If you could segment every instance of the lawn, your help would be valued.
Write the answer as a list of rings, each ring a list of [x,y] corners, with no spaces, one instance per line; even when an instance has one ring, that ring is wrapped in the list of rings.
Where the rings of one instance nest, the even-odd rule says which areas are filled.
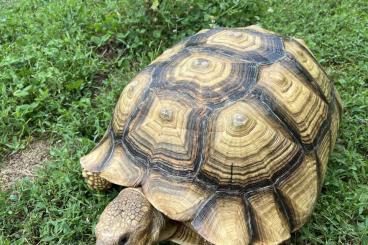
[[[256,23],[270,30],[304,39],[334,82],[344,102],[343,120],[335,149],[331,157],[324,186],[310,222],[292,237],[291,244],[368,244],[368,42],[368,4],[367,0],[345,1],[240,1],[172,1],[155,0],[151,1],[121,0],[79,1],[75,0],[57,1],[24,0],[20,1],[3,1],[0,16],[0,168],[5,168],[13,154],[39,140],[47,140],[51,144],[45,166],[38,171],[35,180],[23,179],[6,190],[0,191],[0,244],[92,244],[94,240],[93,228],[98,216],[106,205],[120,190],[116,187],[106,192],[94,192],[89,190],[81,177],[78,159],[92,148],[105,131],[111,117],[111,112],[120,92],[133,76],[163,51],[181,39],[202,29],[217,26],[244,26]]]

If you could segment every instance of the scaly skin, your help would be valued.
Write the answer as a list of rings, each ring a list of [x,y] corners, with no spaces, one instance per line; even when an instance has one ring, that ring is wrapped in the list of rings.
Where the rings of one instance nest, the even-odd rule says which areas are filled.
[[[170,220],[152,206],[145,197],[140,188],[127,188],[122,190],[119,194],[105,209],[101,215],[98,223],[96,227],[96,245],[113,245],[117,244],[122,245],[150,245],[158,243],[159,241],[170,240],[183,245],[207,245],[211,244],[207,242],[189,227],[187,225]]]
[[[82,174],[86,181],[89,187],[94,190],[105,190],[111,187],[112,185],[111,183],[104,179],[99,176],[99,173],[94,173],[87,171],[83,169],[82,172]]]

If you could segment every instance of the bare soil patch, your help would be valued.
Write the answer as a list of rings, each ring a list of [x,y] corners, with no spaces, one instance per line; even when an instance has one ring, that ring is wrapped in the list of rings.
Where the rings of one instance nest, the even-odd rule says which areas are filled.
[[[35,176],[35,172],[37,168],[41,166],[49,159],[49,155],[50,143],[46,140],[38,140],[31,143],[27,148],[9,156],[5,161],[5,165],[0,168],[0,190],[5,190],[9,188],[12,184],[21,179],[27,177],[32,180]]]

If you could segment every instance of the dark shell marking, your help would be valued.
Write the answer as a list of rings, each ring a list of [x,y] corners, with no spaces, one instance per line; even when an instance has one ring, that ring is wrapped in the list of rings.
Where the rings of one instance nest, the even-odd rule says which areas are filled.
[[[183,41],[167,51],[137,76],[137,80],[143,80],[141,87],[135,85],[125,89],[114,112],[113,124],[110,128],[112,147],[118,145],[132,164],[137,166],[135,183],[140,184],[151,203],[158,209],[173,219],[186,221],[191,220],[193,226],[200,234],[213,243],[221,242],[222,231],[215,231],[213,225],[221,219],[225,224],[229,218],[224,211],[223,202],[234,206],[241,218],[235,223],[246,229],[233,236],[233,243],[261,242],[282,241],[288,238],[291,232],[300,228],[306,221],[312,210],[323,180],[329,155],[335,143],[341,110],[341,103],[332,83],[308,49],[296,40],[282,37],[257,27],[235,29],[219,28],[203,31]],[[168,201],[186,195],[198,198],[193,202],[171,204],[155,198],[161,195]],[[106,158],[94,167],[94,171],[103,173],[110,160]],[[269,225],[267,217],[275,219]],[[276,234],[272,229],[279,229]],[[170,194],[171,185],[174,192]]]

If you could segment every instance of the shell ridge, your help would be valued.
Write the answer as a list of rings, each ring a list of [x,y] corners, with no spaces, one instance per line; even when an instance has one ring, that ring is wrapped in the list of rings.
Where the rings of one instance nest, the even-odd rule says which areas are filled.
[[[316,161],[315,160],[316,164],[317,178],[318,194],[319,195],[322,189],[322,180],[323,178],[322,173],[323,175],[322,170],[322,165],[321,167],[322,163],[320,162],[322,162],[320,158],[317,153],[317,150],[314,150],[313,153],[313,155]]]
[[[276,200],[277,200],[280,207],[284,215],[285,216],[290,229],[290,230],[294,230],[295,225],[294,221],[292,217],[293,217],[291,210],[291,207],[288,206],[283,195],[278,189],[274,187],[273,189],[273,193]]]
[[[257,236],[256,221],[254,216],[253,209],[249,201],[246,196],[247,195],[243,195],[242,198],[243,203],[245,210],[246,215],[245,220],[246,218],[248,231],[250,238],[250,243],[252,243]]]
[[[289,133],[290,137],[296,142],[297,142],[300,147],[306,152],[306,148],[296,130],[292,125],[285,120],[282,118],[284,118],[280,113],[278,108],[275,107],[277,107],[276,103],[272,103],[271,101],[271,97],[268,95],[264,93],[264,91],[258,88],[256,88],[252,91],[251,95],[258,99],[261,103],[260,104],[266,109],[270,116],[271,116],[278,122],[280,126],[285,129],[285,131]]]

